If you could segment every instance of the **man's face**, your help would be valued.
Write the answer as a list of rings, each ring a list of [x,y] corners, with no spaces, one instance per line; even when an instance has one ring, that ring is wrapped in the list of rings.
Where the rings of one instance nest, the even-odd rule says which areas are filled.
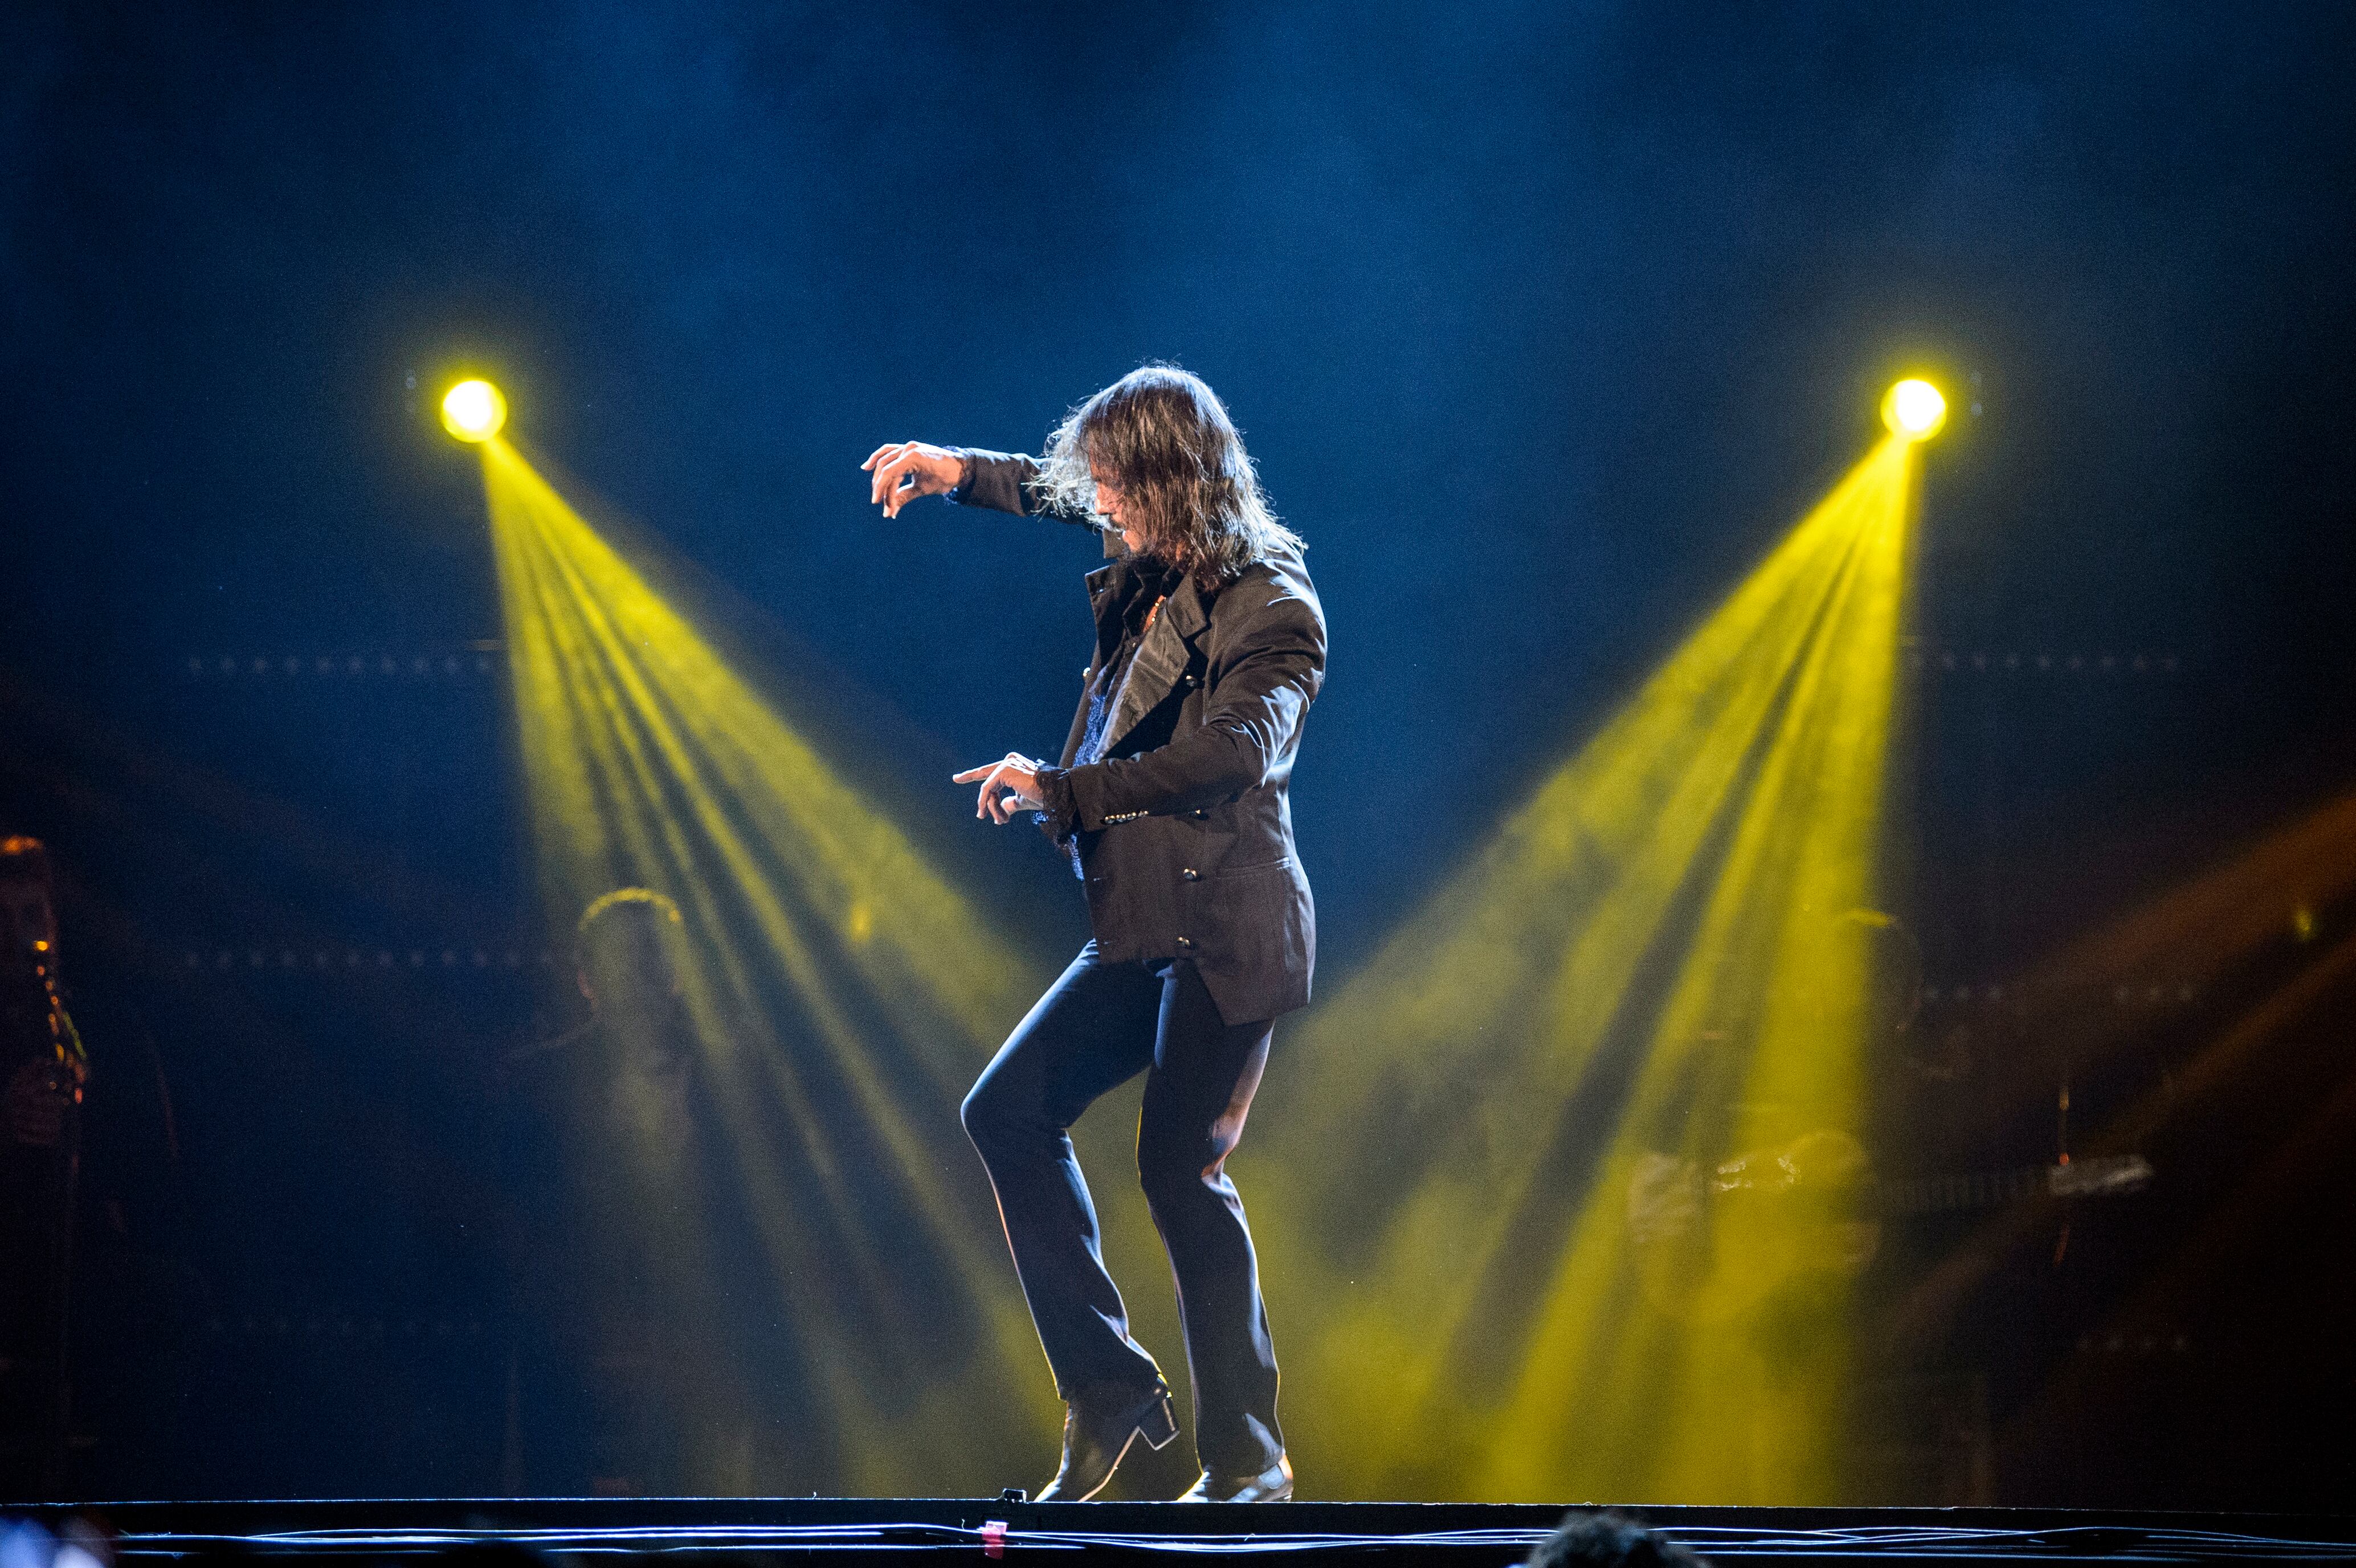
[[[29,954],[36,950],[36,944],[45,944],[53,950],[57,936],[54,914],[46,890],[39,882],[22,878],[0,878],[0,936],[5,936],[6,949],[13,952]]]
[[[1142,537],[1128,521],[1126,499],[1117,483],[1099,467],[1091,462],[1090,470],[1096,491],[1096,510],[1118,528],[1125,546],[1134,553],[1144,546]]]

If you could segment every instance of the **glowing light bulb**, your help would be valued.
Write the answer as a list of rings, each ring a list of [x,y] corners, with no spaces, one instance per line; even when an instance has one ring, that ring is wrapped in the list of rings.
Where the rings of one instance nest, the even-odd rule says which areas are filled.
[[[492,438],[505,424],[508,411],[505,398],[496,387],[483,380],[469,380],[458,383],[448,392],[441,404],[442,424],[452,435],[463,441],[479,443]]]
[[[1933,384],[1918,379],[1906,379],[1893,385],[1884,399],[1881,413],[1886,425],[1895,434],[1910,441],[1922,441],[1935,434],[1944,424],[1947,410],[1946,400]]]

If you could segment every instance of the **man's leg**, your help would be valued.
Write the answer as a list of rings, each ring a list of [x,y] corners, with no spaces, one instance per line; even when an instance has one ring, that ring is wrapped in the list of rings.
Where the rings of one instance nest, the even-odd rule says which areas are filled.
[[[1103,964],[1091,941],[1019,1026],[969,1093],[961,1115],[993,1183],[1008,1240],[1043,1347],[1066,1402],[1100,1411],[1134,1404],[1162,1384],[1157,1364],[1130,1337],[1120,1294],[1102,1264],[1098,1218],[1066,1131],[1091,1101],[1151,1064],[1162,983],[1141,963]]]
[[[1138,1147],[1141,1180],[1172,1262],[1193,1381],[1197,1451],[1205,1468],[1216,1477],[1239,1480],[1259,1475],[1280,1461],[1284,1450],[1276,1415],[1279,1374],[1242,1202],[1223,1164],[1238,1141],[1267,1059],[1271,1033],[1269,1021],[1226,1025],[1191,961],[1179,961],[1164,970],[1155,1054],[1144,1093]]]

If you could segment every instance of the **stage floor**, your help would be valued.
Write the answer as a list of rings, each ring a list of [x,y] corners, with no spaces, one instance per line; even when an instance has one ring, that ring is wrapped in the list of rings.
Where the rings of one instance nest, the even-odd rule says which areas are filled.
[[[480,1563],[647,1555],[673,1563],[706,1559],[740,1564],[855,1552],[860,1563],[1023,1558],[1039,1562],[1278,1552],[1291,1563],[1345,1558],[1496,1568],[1518,1562],[1560,1520],[1566,1506],[1301,1502],[1282,1505],[1048,1504],[955,1499],[811,1498],[307,1500],[0,1505],[0,1517],[34,1518],[59,1532],[76,1517],[101,1526],[123,1562],[233,1560],[269,1557],[411,1562],[439,1556]],[[1666,1535],[1719,1563],[1772,1558],[1782,1564],[1938,1562],[2182,1563],[2274,1561],[2356,1563],[2356,1516],[2239,1516],[1997,1509],[1852,1509],[1667,1507],[1632,1509]]]

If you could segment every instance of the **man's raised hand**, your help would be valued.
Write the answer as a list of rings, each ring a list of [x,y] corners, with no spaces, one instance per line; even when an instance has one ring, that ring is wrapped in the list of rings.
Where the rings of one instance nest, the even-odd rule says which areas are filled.
[[[924,442],[888,443],[877,449],[861,467],[872,474],[871,499],[883,507],[884,518],[893,519],[906,503],[919,497],[942,494],[958,486],[963,479],[964,459],[956,452]]]
[[[1038,794],[1036,773],[1040,764],[1012,752],[1001,761],[953,775],[953,783],[980,782],[976,817],[985,817],[1001,825],[1008,824],[1020,811],[1041,809],[1044,803]]]

